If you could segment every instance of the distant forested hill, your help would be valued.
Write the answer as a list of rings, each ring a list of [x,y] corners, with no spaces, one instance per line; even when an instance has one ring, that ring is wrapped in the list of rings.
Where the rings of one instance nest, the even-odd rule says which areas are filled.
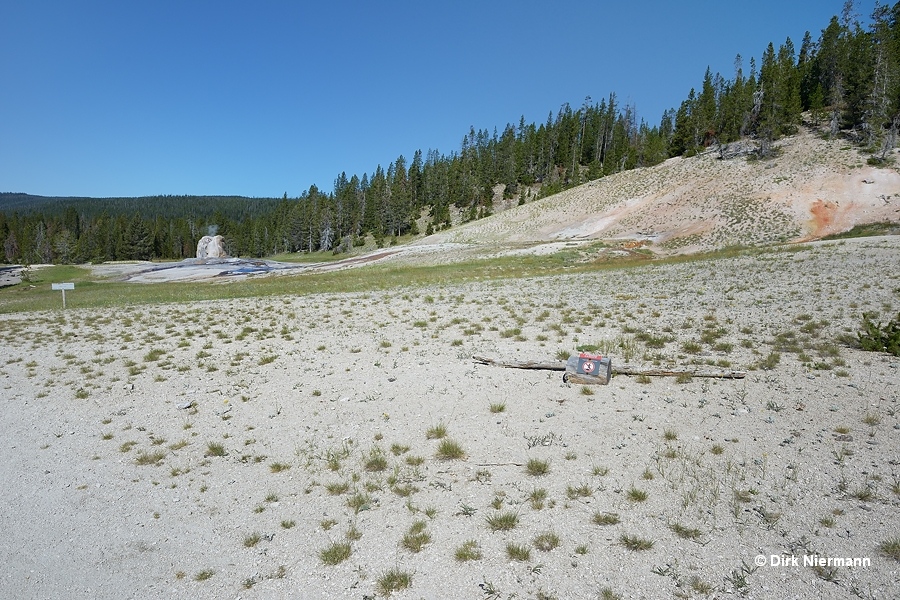
[[[168,219],[212,216],[217,213],[227,218],[237,220],[272,209],[277,198],[252,198],[233,196],[179,196],[167,195],[140,197],[100,198],[78,197],[49,197],[18,193],[0,193],[0,211],[7,213],[17,212],[21,214],[38,213],[50,216],[72,209],[89,219],[101,214],[136,213],[147,219],[161,216]]]
[[[458,152],[414,151],[411,161],[402,155],[369,173],[336,176],[331,193],[312,186],[297,198],[265,199],[200,196],[164,196],[141,198],[43,198],[21,194],[0,194],[0,258],[12,262],[76,262],[121,259],[181,258],[192,256],[199,237],[213,230],[225,236],[228,250],[233,255],[262,256],[274,253],[345,249],[372,237],[379,245],[396,236],[421,233],[418,224],[425,215],[426,233],[451,226],[454,211],[470,221],[491,214],[495,187],[501,185],[505,196],[525,202],[531,189],[544,197],[593,179],[634,168],[652,166],[672,156],[694,156],[698,151],[742,139],[751,139],[760,159],[770,155],[772,142],[799,129],[802,114],[809,114],[809,124],[829,136],[843,136],[870,152],[873,165],[889,161],[900,131],[900,2],[891,7],[878,5],[865,26],[858,20],[851,0],[816,39],[807,31],[798,49],[790,38],[777,46],[770,42],[758,62],[751,57],[748,69],[739,55],[731,77],[706,71],[699,86],[691,89],[680,106],[666,111],[656,126],[636,118],[636,107],[620,103],[615,93],[597,102],[588,96],[577,110],[566,103],[542,123],[507,124],[502,131],[471,130],[462,137]]]

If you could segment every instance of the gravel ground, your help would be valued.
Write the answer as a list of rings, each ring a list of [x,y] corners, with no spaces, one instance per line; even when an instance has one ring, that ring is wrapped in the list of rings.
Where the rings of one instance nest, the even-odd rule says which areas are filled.
[[[392,570],[412,579],[396,598],[591,598],[602,597],[893,598],[900,587],[900,563],[880,548],[900,536],[900,359],[848,346],[866,310],[890,319],[900,303],[900,239],[887,237],[772,249],[730,258],[550,277],[346,295],[324,295],[0,316],[1,439],[0,558],[6,566],[0,596],[22,598],[366,598],[380,593]],[[744,380],[615,376],[609,386],[567,386],[558,372],[514,370],[474,364],[472,354],[515,360],[552,359],[580,347],[594,348],[620,362],[749,370]],[[804,557],[865,559],[865,566],[803,566]],[[461,446],[463,458],[441,458],[446,439]],[[468,541],[472,561],[454,557]],[[512,529],[492,531],[506,513]],[[772,555],[800,563],[773,566]]]

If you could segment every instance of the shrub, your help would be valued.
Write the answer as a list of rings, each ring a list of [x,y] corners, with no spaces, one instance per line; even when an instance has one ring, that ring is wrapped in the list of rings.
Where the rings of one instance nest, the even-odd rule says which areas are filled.
[[[900,312],[895,318],[885,325],[874,322],[872,313],[864,313],[862,325],[863,329],[858,335],[859,346],[864,350],[886,352],[895,356],[900,356]]]

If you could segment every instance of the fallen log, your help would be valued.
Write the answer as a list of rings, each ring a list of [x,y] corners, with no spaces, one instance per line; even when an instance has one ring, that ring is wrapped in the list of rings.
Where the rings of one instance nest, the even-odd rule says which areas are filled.
[[[701,368],[664,368],[654,367],[650,368],[637,365],[621,364],[623,365],[613,366],[613,373],[622,375],[667,376],[673,376],[688,375],[692,377],[709,378],[734,379],[743,379],[746,375],[746,371],[721,370]]]
[[[721,370],[691,367],[675,368],[646,367],[638,365],[624,364],[618,365],[613,361],[612,368],[612,373],[616,375],[645,376],[687,376],[702,378],[743,379],[746,375],[746,371]],[[566,361],[507,361],[480,356],[473,356],[473,360],[480,364],[509,368],[558,371],[566,371]],[[574,383],[597,383],[594,381],[580,381],[586,376],[569,373],[566,377],[568,381]]]
[[[526,361],[522,362],[516,361],[505,361],[478,356],[473,356],[473,360],[478,363],[488,365],[509,368],[541,370],[562,371],[566,371],[566,361],[543,362],[535,361]]]

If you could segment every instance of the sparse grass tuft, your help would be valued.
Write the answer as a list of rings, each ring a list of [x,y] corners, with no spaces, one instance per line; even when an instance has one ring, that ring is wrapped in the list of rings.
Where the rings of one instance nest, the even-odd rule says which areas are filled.
[[[428,523],[420,520],[413,523],[408,531],[401,540],[401,545],[405,548],[415,553],[420,552],[425,545],[431,542],[431,537],[426,528]]]
[[[382,472],[388,467],[387,459],[384,454],[384,453],[380,448],[376,446],[370,452],[364,463],[365,470],[369,472]]]
[[[677,522],[670,525],[670,529],[677,535],[682,538],[694,540],[698,539],[703,533],[697,528],[689,528]]]
[[[340,482],[333,482],[329,483],[324,486],[327,492],[331,495],[341,495],[345,493],[349,490],[350,486],[349,482],[342,481]]]
[[[351,544],[346,542],[334,542],[329,546],[320,551],[319,555],[320,559],[324,564],[332,566],[340,563],[349,558],[352,552]]]
[[[617,525],[620,521],[619,514],[615,513],[596,511],[592,517],[592,522],[597,525],[604,526]]]
[[[450,439],[442,439],[438,446],[436,454],[437,458],[441,460],[459,460],[465,458],[465,452],[459,443]]]
[[[205,569],[200,571],[194,575],[194,580],[200,582],[210,579],[215,573],[215,571],[211,569]]]
[[[207,445],[207,456],[213,456],[222,457],[227,455],[227,452],[222,444],[215,442],[209,442]]]
[[[407,572],[399,570],[398,568],[393,568],[380,575],[377,581],[377,588],[380,594],[384,596],[388,596],[394,592],[408,588],[412,583],[412,575]]]
[[[619,541],[623,546],[632,551],[644,551],[653,548],[654,541],[626,534],[620,536]]]
[[[873,427],[879,425],[882,421],[881,416],[876,413],[869,412],[863,417],[862,422],[865,424]]]
[[[496,414],[501,413],[505,411],[506,407],[505,403],[493,403],[489,406],[491,414]]]
[[[261,535],[257,532],[253,533],[248,535],[244,537],[243,541],[243,545],[248,548],[255,547],[261,539]]]
[[[526,472],[532,476],[542,476],[547,475],[550,471],[550,461],[533,458],[526,463]]]
[[[461,562],[465,562],[473,560],[480,560],[483,556],[480,546],[476,540],[468,540],[455,550],[454,556],[457,561]]]
[[[291,468],[289,464],[277,462],[272,462],[269,466],[271,473],[279,473],[283,471],[287,470]]]
[[[361,492],[357,492],[347,500],[347,505],[357,513],[362,511],[368,509],[372,502],[372,498],[367,494]]]
[[[533,539],[533,544],[536,549],[546,552],[556,548],[560,543],[560,537],[554,532],[550,531],[539,534]]]
[[[580,498],[586,498],[592,496],[593,490],[588,484],[583,484],[579,486],[567,486],[567,497],[572,500]]]
[[[633,502],[642,502],[646,500],[648,496],[647,492],[643,490],[638,489],[632,486],[627,492],[626,495],[627,499]]]
[[[547,498],[548,494],[547,490],[543,488],[538,488],[533,490],[529,496],[529,500],[531,504],[531,507],[535,510],[540,510],[544,508],[544,502]]]
[[[515,528],[518,523],[519,517],[517,513],[507,511],[509,512],[498,512],[488,516],[486,519],[487,524],[492,531],[507,531]]]
[[[140,452],[135,459],[135,464],[145,466],[156,466],[165,458],[166,454],[164,451],[156,451],[151,453],[145,452]]]
[[[511,559],[524,562],[530,560],[530,548],[522,544],[508,543],[506,546],[506,550],[507,556]]]
[[[610,587],[605,587],[600,590],[600,597],[599,595],[600,600],[621,600],[622,597],[618,594],[615,593]]]
[[[892,538],[884,541],[879,544],[878,549],[885,557],[890,558],[900,563],[900,537],[896,538]]]
[[[442,423],[438,423],[438,424],[431,427],[426,431],[426,439],[439,439],[444,438],[447,434],[447,429],[446,425]]]

